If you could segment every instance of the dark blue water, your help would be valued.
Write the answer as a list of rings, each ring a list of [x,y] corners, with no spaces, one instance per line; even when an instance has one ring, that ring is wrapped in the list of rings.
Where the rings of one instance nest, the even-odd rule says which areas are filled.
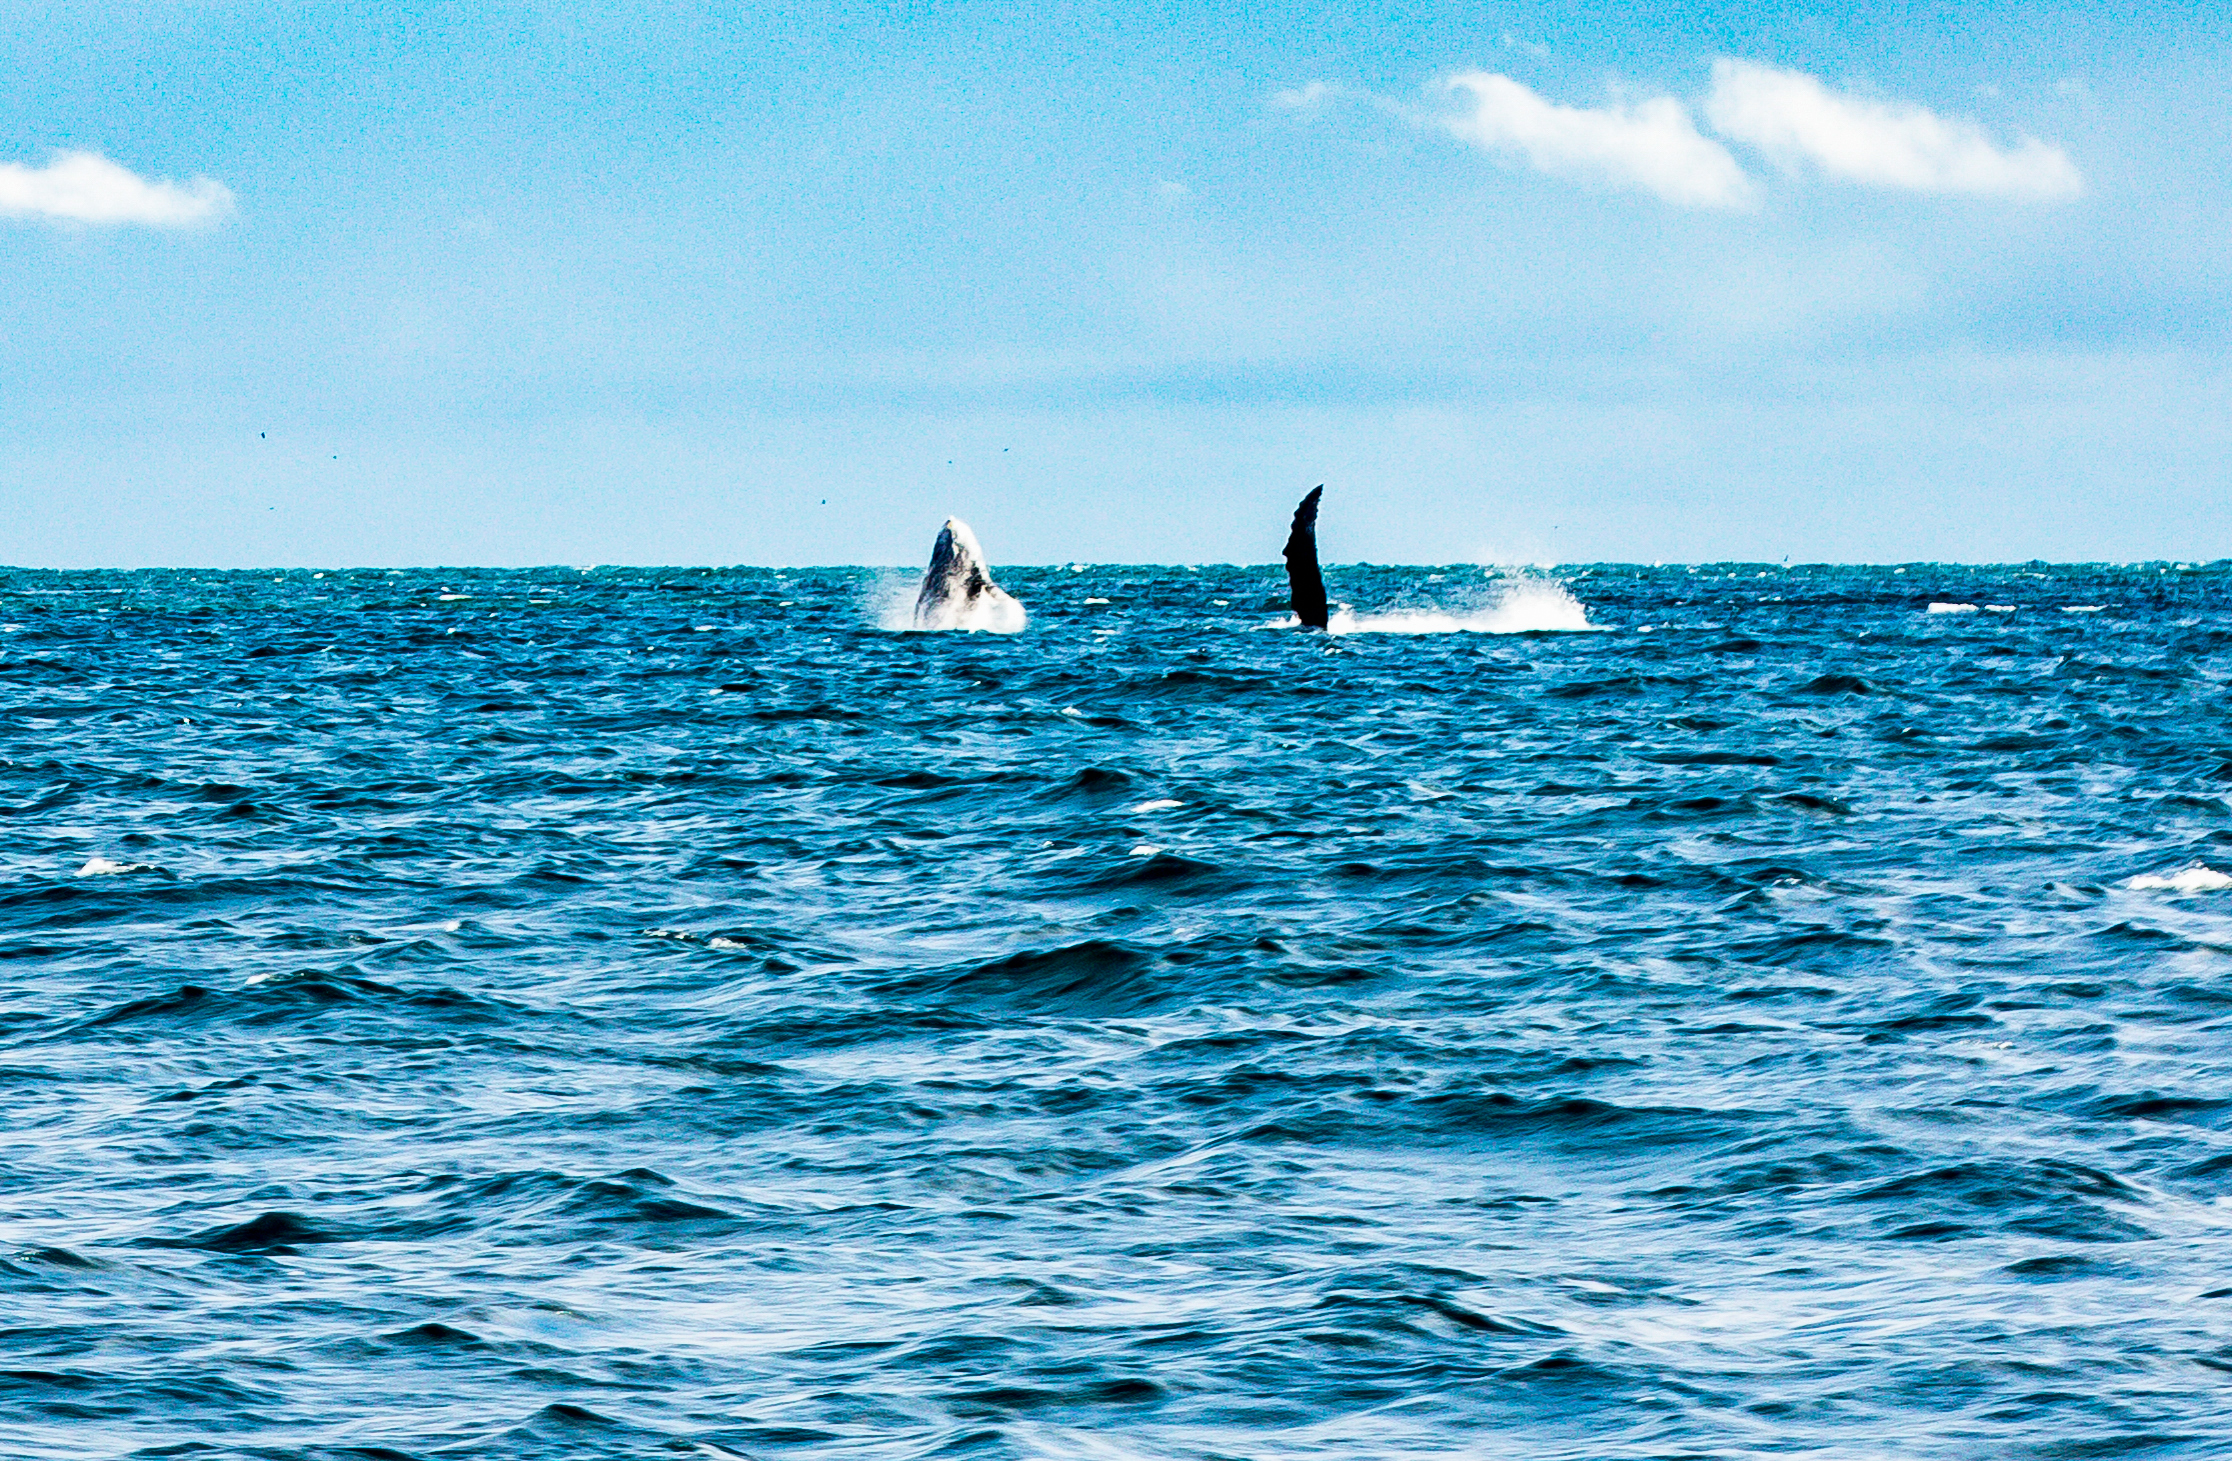
[[[2232,1446],[2232,568],[1568,570],[1501,606],[1477,570],[1331,570],[1332,589],[1386,628],[1591,622],[1603,633],[1308,633],[1263,628],[1284,606],[1276,568],[1010,570],[1034,621],[1016,637],[884,633],[873,573],[661,570],[0,575],[0,1453],[25,1457],[1528,1457],[2214,1455]]]

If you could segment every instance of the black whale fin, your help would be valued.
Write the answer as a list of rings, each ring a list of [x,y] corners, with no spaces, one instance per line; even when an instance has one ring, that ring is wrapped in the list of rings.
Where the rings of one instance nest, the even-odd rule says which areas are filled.
[[[1327,599],[1318,563],[1315,529],[1319,500],[1323,490],[1322,484],[1306,495],[1295,511],[1291,532],[1284,551],[1290,586],[1290,597],[1293,610],[1303,626],[1324,629],[1328,625]]]

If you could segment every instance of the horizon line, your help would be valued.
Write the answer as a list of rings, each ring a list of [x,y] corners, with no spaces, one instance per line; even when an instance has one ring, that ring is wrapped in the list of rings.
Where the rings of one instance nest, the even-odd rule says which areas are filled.
[[[1465,560],[1437,563],[1358,560],[1325,564],[1325,568],[1458,570],[1471,569],[1545,573],[1605,569],[1653,570],[1740,567],[1768,570],[1962,568],[2162,568],[2188,571],[2232,565],[2232,555],[2188,560],[2173,558],[2062,560],[2039,559],[1780,560],[1735,558],[1684,560],[1588,560],[1557,563]],[[322,565],[316,564],[221,566],[186,564],[146,564],[130,566],[0,564],[0,574],[31,573],[393,574],[448,572],[503,573],[633,571],[729,572],[920,571],[920,562],[863,562],[847,563],[573,563],[479,564],[457,563]],[[999,571],[1163,568],[1199,571],[1206,569],[1282,569],[1281,559],[1254,561],[1207,559],[1191,561],[1092,561],[1073,559],[987,564]]]

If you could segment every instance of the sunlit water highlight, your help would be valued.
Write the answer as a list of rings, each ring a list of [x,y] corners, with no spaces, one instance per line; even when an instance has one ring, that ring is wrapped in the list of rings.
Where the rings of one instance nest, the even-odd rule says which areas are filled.
[[[1473,570],[1329,569],[1329,587],[1365,633],[1285,633],[1277,568],[1000,570],[1031,616],[1020,635],[884,633],[872,571],[0,574],[0,1029],[1,1455],[32,1457],[1493,1456],[1497,1457],[2226,1455],[2232,1351],[2232,573],[2209,568],[1836,570],[1739,566],[1490,577]]]

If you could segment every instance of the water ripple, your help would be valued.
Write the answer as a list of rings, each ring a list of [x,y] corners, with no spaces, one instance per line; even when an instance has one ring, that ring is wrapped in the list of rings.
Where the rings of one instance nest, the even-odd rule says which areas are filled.
[[[1483,1456],[2223,1454],[2232,1339],[2231,569],[1718,566],[1578,569],[1515,583],[1473,570],[1335,570],[1352,634],[1283,631],[1276,568],[1003,570],[1032,620],[1019,636],[888,634],[875,624],[886,581],[867,570],[0,573],[0,992],[0,1446],[21,1457]]]

